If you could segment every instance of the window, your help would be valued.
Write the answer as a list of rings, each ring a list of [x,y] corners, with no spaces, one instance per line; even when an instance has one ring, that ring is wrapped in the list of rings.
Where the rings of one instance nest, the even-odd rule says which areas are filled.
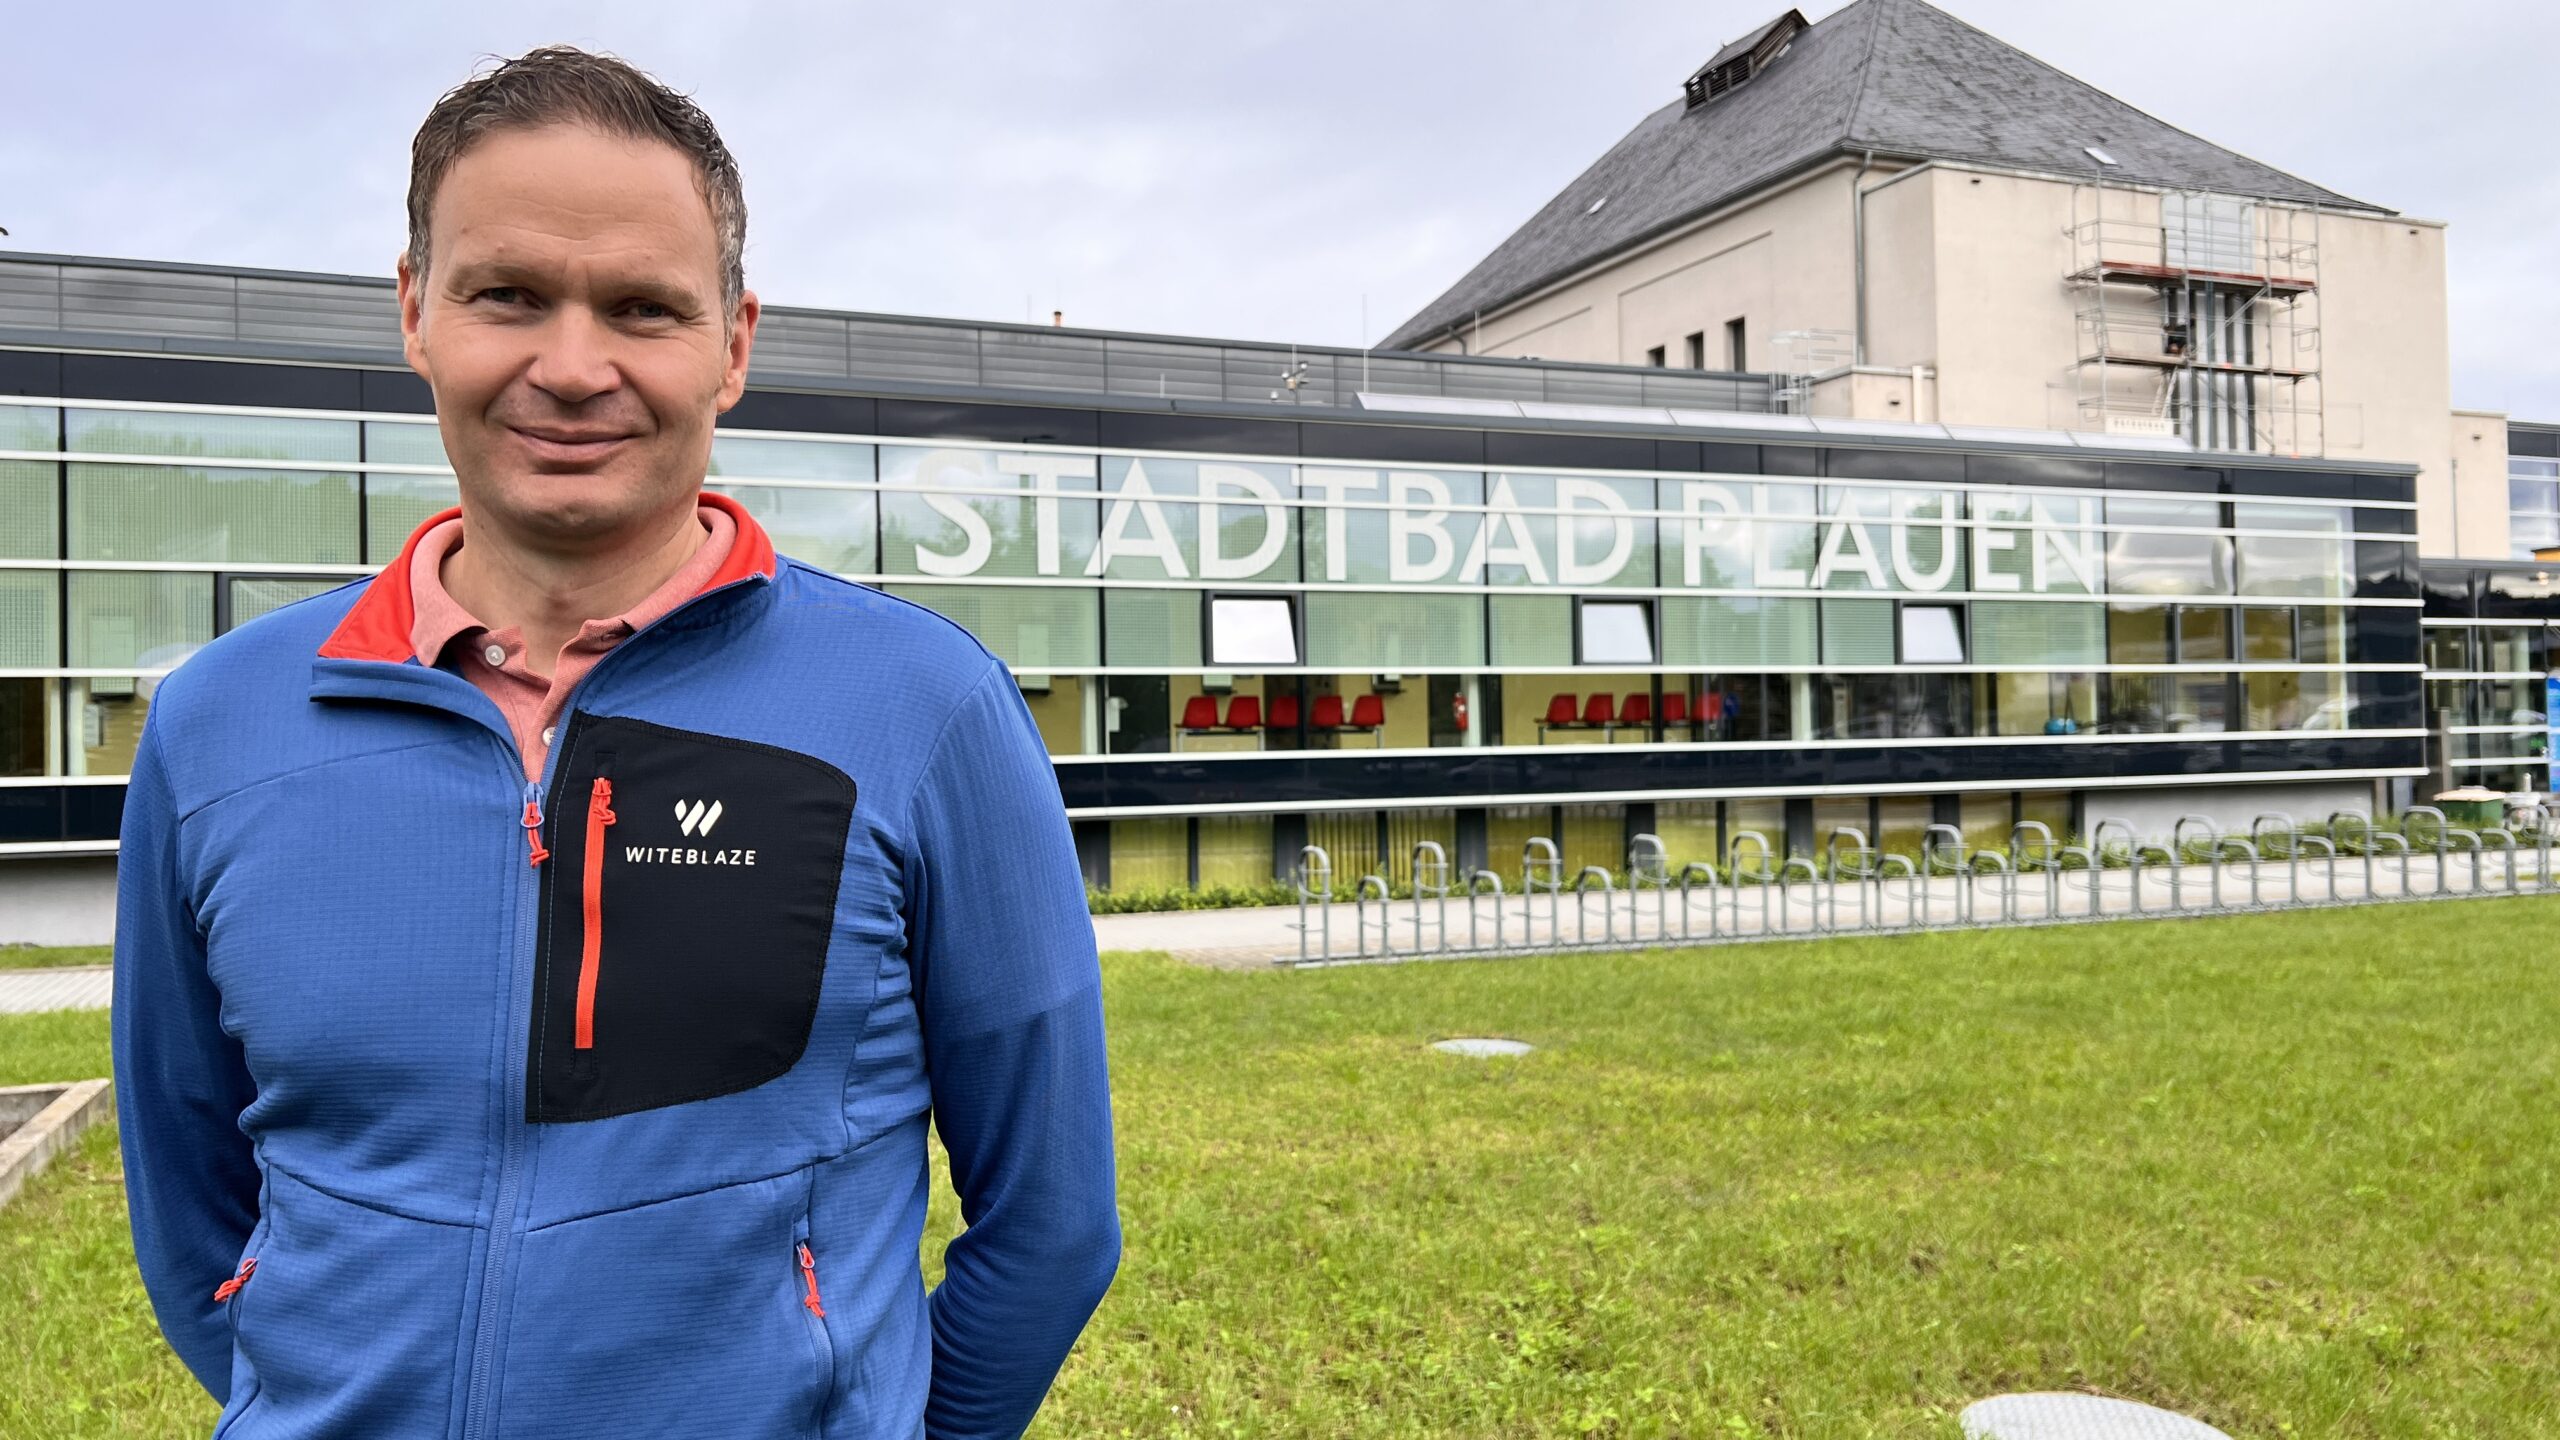
[[[1308,664],[1356,671],[1391,672],[1447,666],[1473,666],[1485,663],[1484,607],[1478,595],[1404,591],[1324,591],[1305,596]]]
[[[1650,665],[1656,662],[1650,603],[1646,601],[1585,600],[1578,606],[1577,662],[1584,665],[1617,664]]]
[[[2155,605],[2112,605],[2108,607],[2107,659],[2114,664],[2161,665],[2171,663],[2170,639],[2172,607]]]
[[[352,473],[260,470],[246,468],[74,463],[67,466],[69,548],[73,558],[118,561],[231,561],[255,563],[354,564],[359,558],[357,483]]]
[[[2089,665],[2106,659],[2105,608],[2092,604],[2015,601],[1975,601],[1970,608],[1971,643],[1975,659],[1987,664]]]
[[[2511,558],[2533,559],[2536,550],[2560,546],[2560,460],[2513,456],[2508,459]]]
[[[348,582],[334,577],[311,578],[292,576],[220,575],[216,590],[216,632],[225,633],[286,605],[338,588]]]
[[[52,559],[57,553],[56,518],[57,465],[48,461],[0,461],[0,557]],[[58,450],[58,412],[48,408],[0,405],[0,450],[49,451]]]
[[[1661,346],[1656,346],[1648,349],[1646,362],[1648,366],[1655,368],[1666,368],[1666,348]]]
[[[1745,318],[1736,317],[1727,321],[1724,328],[1725,334],[1727,365],[1730,370],[1739,371],[1747,369],[1747,342]]]
[[[2471,655],[2471,633],[2469,627],[2451,626],[2430,626],[2424,630],[2424,658],[2426,669],[2459,672],[2472,670]]]
[[[2234,506],[2235,527],[2244,530],[2285,530],[2316,533],[2287,536],[2263,535],[2241,537],[2237,543],[2238,589],[2243,594],[2342,597],[2351,591],[2348,533],[2354,528],[2350,507],[2307,505],[2268,505],[2241,503]]]
[[[2233,659],[2230,612],[2225,607],[2207,606],[2180,606],[2178,610],[2176,662],[2182,664],[2227,662]]]
[[[1701,669],[1746,665],[1804,665],[1817,663],[1817,626],[1815,602],[1806,599],[1749,597],[1668,596],[1663,597],[1666,651],[1670,663]]]
[[[2232,540],[2210,532],[2221,524],[2221,502],[2213,500],[2175,500],[2111,497],[2104,502],[2108,525],[2143,529],[2115,529],[2107,535],[2107,588],[2121,594],[2227,594],[2232,592]]]
[[[1901,608],[1901,642],[1903,663],[1912,664],[1962,664],[1965,659],[1962,614],[1955,606],[1906,605]]]
[[[885,592],[922,604],[965,628],[1014,669],[1035,673],[1102,663],[1100,652],[1101,611],[1099,590],[1056,587],[1008,589],[1002,586],[884,585]]]
[[[1705,335],[1703,331],[1690,333],[1685,340],[1686,367],[1695,370],[1707,369]]]
[[[1895,619],[1891,600],[1824,600],[1820,602],[1821,660],[1826,665],[1853,666],[1889,666],[1895,663]]]
[[[151,457],[216,457],[308,461],[353,461],[358,458],[359,428],[355,421],[277,418],[258,415],[75,409],[66,414],[67,449],[73,452]]]
[[[2524,627],[2481,627],[2475,640],[2482,670],[2509,673],[2526,672],[2537,668],[2533,662],[2531,632]]]
[[[2249,607],[2242,610],[2242,659],[2253,663],[2292,661],[2298,659],[2294,624],[2294,612],[2288,609]]]
[[[1209,600],[1209,664],[1219,666],[1292,666],[1300,664],[1295,609],[1289,597],[1273,595],[1212,595]]]

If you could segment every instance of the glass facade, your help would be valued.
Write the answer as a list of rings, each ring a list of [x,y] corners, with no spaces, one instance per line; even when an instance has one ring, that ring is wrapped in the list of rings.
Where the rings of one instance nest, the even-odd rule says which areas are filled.
[[[2178,746],[2257,741],[2250,768],[2305,775],[2353,763],[2319,734],[2409,740],[2421,725],[2416,698],[2380,704],[2420,663],[2382,636],[2414,631],[2412,503],[2147,487],[2138,466],[2102,489],[1936,478],[1964,468],[1903,466],[1889,449],[1815,451],[1763,465],[1759,446],[1708,446],[1705,463],[1658,471],[1478,463],[1379,463],[1146,447],[723,429],[705,483],[744,502],[786,554],[954,618],[1012,667],[1075,813],[1095,826],[1115,886],[1256,883],[1285,874],[1299,844],[1324,843],[1340,876],[1406,874],[1421,839],[1512,876],[1532,836],[1556,844],[1569,865],[1623,866],[1628,834],[1650,824],[1674,855],[1729,862],[1736,835],[1759,834],[1782,856],[1843,827],[1906,850],[1931,823],[1986,837],[2033,813],[2068,825],[2075,788],[2236,762],[2242,751]],[[123,775],[157,680],[222,631],[367,574],[458,494],[432,419],[46,399],[0,406],[0,777],[22,782]],[[1376,803],[1289,806],[1286,786],[1371,787]],[[1079,805],[1107,775],[1117,799]]]
[[[2534,559],[2536,551],[2560,547],[2560,459],[2510,455],[2508,461],[2509,526],[2510,556],[2521,561]]]
[[[2444,748],[2439,758],[2458,784],[2479,784],[2510,792],[2551,790],[2546,678],[2560,662],[2560,619],[2431,618],[2425,622],[2425,707],[2431,742]]]

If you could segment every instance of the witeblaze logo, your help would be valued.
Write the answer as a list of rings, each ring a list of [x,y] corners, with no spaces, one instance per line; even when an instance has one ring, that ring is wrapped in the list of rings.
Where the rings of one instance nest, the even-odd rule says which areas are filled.
[[[758,852],[750,848],[719,849],[678,846],[624,846],[625,863],[696,865],[756,865]],[[722,817],[724,807],[721,801],[678,800],[673,804],[681,835],[697,838],[707,837]]]

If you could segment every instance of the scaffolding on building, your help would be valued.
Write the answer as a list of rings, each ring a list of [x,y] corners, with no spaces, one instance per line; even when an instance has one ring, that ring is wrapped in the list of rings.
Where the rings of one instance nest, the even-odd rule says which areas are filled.
[[[2184,438],[2199,448],[2316,456],[2324,453],[2319,270],[2320,208],[2197,190],[2162,190],[2091,179],[2073,185],[2068,283],[2073,293],[2076,346],[2070,389],[2080,428],[2123,434]]]

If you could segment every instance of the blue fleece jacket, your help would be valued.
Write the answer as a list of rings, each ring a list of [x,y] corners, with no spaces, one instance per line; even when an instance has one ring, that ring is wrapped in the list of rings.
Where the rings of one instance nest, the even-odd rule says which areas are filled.
[[[160,684],[130,779],[120,861],[113,1050],[133,1233],[141,1272],[169,1343],[225,1408],[214,1433],[228,1440],[694,1436],[732,1439],[1018,1435],[1113,1275],[1120,1250],[1098,972],[1073,844],[1044,746],[1005,666],[934,612],[784,559],[741,509],[737,552],[708,589],[608,653],[574,689],[540,784],[529,786],[503,716],[469,681],[408,654],[407,553],[380,577],[273,612],[215,641]],[[919,1273],[929,1120],[941,1134],[966,1223],[930,1296]]]

